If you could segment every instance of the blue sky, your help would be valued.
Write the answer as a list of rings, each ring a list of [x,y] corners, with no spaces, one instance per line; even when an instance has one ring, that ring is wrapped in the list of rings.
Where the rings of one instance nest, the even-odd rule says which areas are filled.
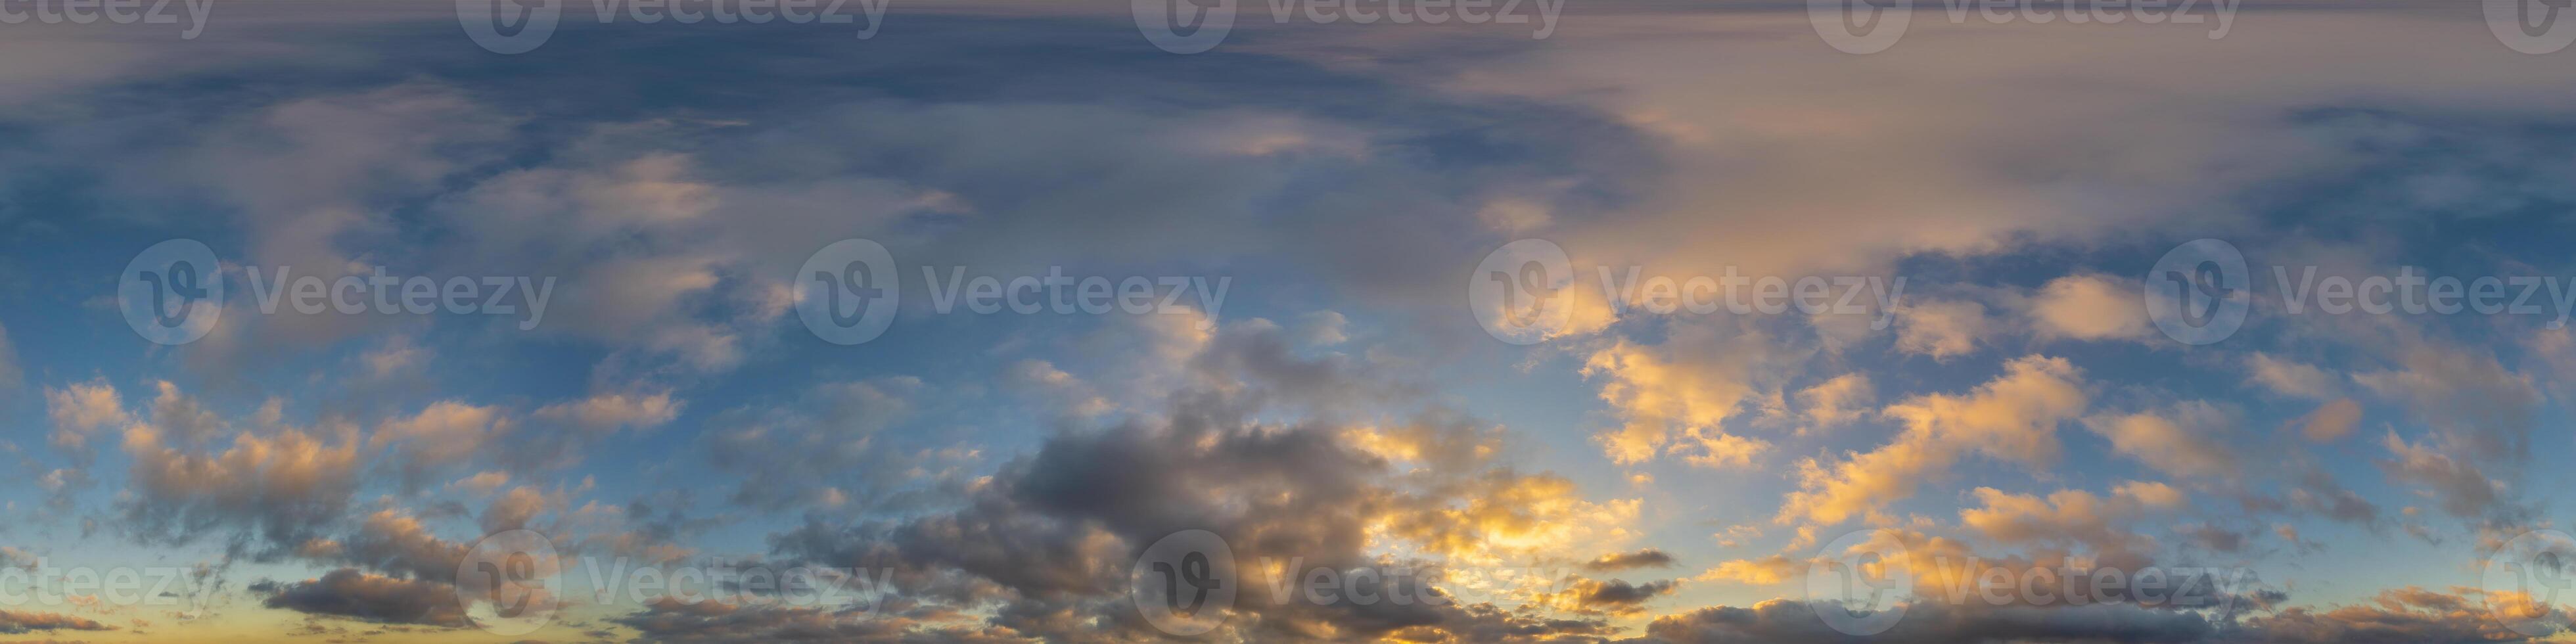
[[[2194,8],[2217,24],[2029,24],[1920,4],[1884,50],[1856,52],[1798,2],[1572,3],[1532,23],[1348,24],[1230,3],[1236,22],[1204,53],[1158,47],[1137,3],[893,3],[881,25],[644,23],[570,2],[532,50],[506,54],[467,35],[453,2],[240,2],[215,6],[197,37],[165,24],[0,24],[0,364],[0,468],[0,584],[0,635],[102,641],[490,641],[2363,642],[2564,640],[2569,598],[2491,574],[2576,550],[2560,524],[2576,331],[2551,324],[2576,293],[2569,243],[2572,53],[2519,51],[2472,3],[2251,2]],[[550,282],[544,313],[265,311],[255,293],[281,267],[296,275]],[[1904,281],[1857,311],[1660,311],[1605,275]],[[2195,239],[2222,239],[2246,264],[2242,327],[2199,345],[2159,329],[2158,260]],[[2537,312],[2329,313],[2294,279],[2528,278]],[[933,294],[952,275],[1096,277],[1195,287],[1136,311],[971,312]],[[882,245],[901,293],[889,327],[852,345],[811,326],[812,267],[848,238]],[[119,294],[172,260],[146,251],[171,239],[203,243],[228,293],[193,310],[188,341],[159,345],[130,325]],[[2148,572],[2221,571],[2233,582],[2209,605],[2164,605],[2108,590],[2081,606],[2033,598],[2031,573],[2089,581]],[[596,598],[594,574],[676,576],[738,565],[859,572],[826,593],[714,586]],[[1155,610],[1167,536],[1213,534],[1232,597],[1178,622]],[[1492,267],[1521,270],[1525,239],[1562,251],[1536,308],[1480,301]],[[15,599],[65,570],[172,582],[134,597],[97,588]],[[1416,605],[1275,593],[1320,569],[1340,587],[1446,598]],[[544,583],[477,577],[494,548],[537,545]],[[1864,555],[1884,601],[1817,584]],[[1957,582],[2009,597],[1961,600]]]

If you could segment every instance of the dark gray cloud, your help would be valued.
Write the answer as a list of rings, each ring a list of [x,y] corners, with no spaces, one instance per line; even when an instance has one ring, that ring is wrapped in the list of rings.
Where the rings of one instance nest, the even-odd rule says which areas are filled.
[[[462,628],[470,625],[454,587],[446,583],[404,579],[366,573],[352,568],[340,568],[315,579],[283,584],[268,582],[252,585],[250,591],[268,594],[262,605],[312,614],[346,617],[376,622]]]
[[[82,631],[106,631],[115,629],[92,620],[59,613],[28,611],[0,610],[0,633],[11,634],[21,634],[33,631],[77,630]]]
[[[1660,549],[1649,548],[1630,552],[1606,554],[1587,562],[1583,566],[1585,570],[1605,572],[1647,567],[1662,568],[1673,566],[1674,561],[1673,557]]]

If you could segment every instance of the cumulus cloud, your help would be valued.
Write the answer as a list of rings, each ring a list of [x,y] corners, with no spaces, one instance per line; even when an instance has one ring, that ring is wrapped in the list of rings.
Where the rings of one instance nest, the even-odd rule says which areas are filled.
[[[123,523],[139,537],[154,541],[184,542],[230,530],[258,537],[269,549],[292,548],[318,536],[319,532],[341,519],[357,486],[361,455],[356,444],[355,429],[343,426],[327,436],[296,428],[280,428],[268,433],[238,433],[223,449],[202,451],[168,442],[160,431],[146,425],[127,430],[122,449],[132,462],[129,474],[131,496],[120,501]]]
[[[2032,465],[2044,465],[2058,456],[2057,425],[2082,413],[2089,400],[2079,371],[2064,359],[2032,355],[2010,361],[2002,375],[1966,394],[1932,394],[1906,399],[1881,410],[1883,416],[1901,421],[1906,428],[1891,442],[1871,451],[1851,453],[1839,463],[1829,465],[1810,460],[1800,462],[1799,489],[1785,499],[1777,519],[1784,523],[1799,520],[1831,526],[1858,515],[1877,513],[1887,504],[1911,495],[1925,479],[1942,474],[1966,452]]]
[[[60,388],[48,387],[45,391],[48,415],[55,427],[49,439],[56,447],[69,450],[83,450],[92,434],[108,429],[120,428],[132,420],[121,404],[116,388],[101,379],[89,382],[77,383]]]
[[[1798,401],[1805,408],[1804,417],[1814,429],[1829,428],[1867,415],[1875,401],[1875,389],[1866,374],[1853,373],[1835,377],[1798,392]]]
[[[2085,424],[2096,433],[2110,440],[2115,450],[2178,479],[2197,481],[2229,480],[2239,477],[2238,456],[2220,441],[2235,424],[2226,412],[2206,403],[2183,403],[2170,410],[2088,418]]]
[[[2333,442],[2351,434],[2358,426],[2362,416],[2362,409],[2358,403],[2350,399],[2338,399],[2320,406],[2300,422],[2300,435],[2311,442],[2322,443]]]
[[[1594,436],[1614,463],[1641,464],[1666,454],[1679,454],[1695,465],[1722,468],[1747,466],[1770,448],[1770,442],[1729,432],[1724,425],[1750,397],[1778,386],[1766,371],[1785,359],[1785,350],[1773,344],[1773,338],[1746,326],[1722,330],[1716,323],[1674,326],[1660,346],[1617,341],[1588,354],[1582,372],[1601,381],[1600,396],[1621,418],[1621,424]]]
[[[1896,346],[1900,351],[1942,359],[1971,353],[1984,337],[1994,332],[1995,324],[1989,320],[1984,305],[1971,301],[1953,300],[1949,301],[1919,301],[1908,305],[1896,318],[1897,337]]]
[[[2030,301],[2031,328],[2038,337],[2082,340],[2145,340],[2153,333],[2142,296],[2143,288],[2134,283],[2100,274],[2081,274],[2057,278],[2042,286]]]
[[[455,588],[445,583],[403,579],[365,573],[350,567],[329,571],[319,578],[284,584],[255,584],[250,590],[266,595],[262,605],[312,614],[346,617],[381,623],[410,624],[460,628],[471,625],[458,601]]]

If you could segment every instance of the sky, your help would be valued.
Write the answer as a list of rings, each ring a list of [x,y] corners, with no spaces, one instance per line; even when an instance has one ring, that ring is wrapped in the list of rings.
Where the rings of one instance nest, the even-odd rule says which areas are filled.
[[[2564,533],[2576,372],[2576,110],[2576,21],[2518,2],[2210,0],[2138,6],[2063,0],[934,1],[0,0],[0,473],[0,642],[1752,642],[2462,643],[2576,641],[2576,539]]]

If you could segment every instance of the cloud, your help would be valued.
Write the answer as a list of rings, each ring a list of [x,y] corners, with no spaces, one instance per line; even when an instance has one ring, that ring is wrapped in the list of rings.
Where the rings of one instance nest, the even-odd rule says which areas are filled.
[[[427,405],[414,415],[390,419],[379,426],[369,439],[370,448],[386,449],[398,455],[404,480],[413,485],[425,484],[431,476],[449,467],[465,463],[491,446],[492,440],[509,432],[518,421],[496,407],[470,404],[454,400],[446,400]]]
[[[2320,443],[2333,442],[2351,434],[2358,425],[2362,414],[2361,405],[2350,399],[2339,399],[2323,404],[2306,417],[2301,424],[2300,435],[2311,442]]]
[[[1630,552],[1613,553],[1602,555],[1584,563],[1583,568],[1588,571],[1608,572],[1647,567],[1661,568],[1673,565],[1674,559],[1670,554],[1658,549],[1649,548]]]
[[[2137,284],[2100,274],[2083,274],[2060,277],[2045,284],[2031,299],[2029,312],[2033,331],[2038,337],[2083,340],[2147,340],[2153,333],[2142,298],[2143,288]]]
[[[2081,414],[2088,402],[2080,372],[2064,359],[2033,355],[2010,361],[2003,374],[1965,395],[1931,394],[1905,399],[1882,410],[1881,415],[1902,422],[1905,428],[1893,441],[1872,451],[1851,453],[1842,462],[1826,466],[1811,459],[1800,463],[1799,488],[1785,499],[1777,519],[1783,523],[1798,520],[1831,526],[1857,515],[1872,513],[1911,494],[1924,480],[1943,473],[1964,453],[1977,453],[2031,465],[2043,465],[2056,458],[2059,448],[2054,434],[2058,425]]]
[[[686,602],[665,597],[648,605],[646,610],[611,619],[615,623],[638,632],[638,641],[665,644],[728,644],[806,640],[848,642],[886,642],[913,641],[908,636],[940,641],[979,642],[1021,642],[1029,640],[1005,628],[936,630],[918,635],[909,632],[918,622],[898,616],[860,613],[846,614],[832,608],[773,605],[744,605],[713,601]]]
[[[1141,637],[1141,628],[1120,605],[1137,550],[1181,529],[1206,529],[1226,539],[1237,562],[1277,562],[1279,569],[1243,564],[1239,584],[1254,593],[1293,582],[1309,570],[1428,566],[1442,575],[1379,577],[1375,593],[1499,594],[1526,602],[1555,597],[1572,610],[1624,612],[1673,584],[1604,582],[1558,589],[1521,587],[1482,571],[1541,561],[1577,561],[1634,535],[1637,500],[1584,500],[1569,479],[1496,466],[1490,424],[1433,411],[1384,429],[1311,422],[1278,426],[1257,419],[1275,406],[1303,407],[1315,396],[1379,396],[1348,385],[1371,376],[1320,363],[1244,361],[1289,331],[1269,324],[1221,330],[1197,354],[1176,357],[1194,368],[1194,387],[1174,394],[1165,411],[1052,434],[1036,452],[1012,460],[966,489],[950,508],[895,521],[836,524],[815,521],[771,539],[780,558],[836,566],[890,566],[907,597],[948,602],[998,602],[993,623],[1032,638],[1117,640]],[[1484,627],[1503,616],[1470,611],[1462,602],[1358,603],[1297,595],[1282,603],[1261,599],[1236,603],[1242,636],[1362,638]],[[1645,562],[1654,556],[1630,554],[1620,562]]]
[[[1899,351],[1943,359],[1971,353],[1982,339],[1994,332],[1995,326],[1987,317],[1985,307],[1977,302],[1961,300],[1942,301],[1922,300],[1907,305],[1896,317],[1897,336],[1896,347]]]
[[[2392,432],[2384,437],[2383,444],[2393,457],[2379,462],[2391,480],[2430,488],[2445,512],[2460,518],[2480,518],[2497,506],[2504,493],[2502,482],[2490,478],[2472,464],[2459,460],[2419,443],[2408,443]]]
[[[1876,394],[1869,377],[1861,372],[1838,376],[1798,392],[1797,399],[1805,409],[1804,416],[1813,429],[1830,428],[1867,415],[1875,401]]]
[[[267,594],[262,605],[312,614],[348,617],[379,623],[424,625],[457,628],[470,626],[454,587],[444,583],[412,580],[369,574],[350,568],[340,568],[316,578],[287,584],[253,585],[252,592]]]
[[[2247,381],[2282,395],[2323,400],[2334,398],[2342,388],[2337,377],[2315,366],[2281,359],[2266,353],[2257,352],[2248,356],[2246,362],[2252,372]]]
[[[1657,618],[1646,627],[1647,640],[1677,644],[1689,642],[1742,642],[1746,644],[1800,644],[1814,642],[1881,642],[1891,644],[1945,644],[1961,642],[2026,641],[2077,641],[2127,644],[2200,642],[2213,632],[2211,625],[2194,613],[2152,609],[2123,604],[2100,604],[2072,607],[1984,607],[1971,604],[1955,605],[1917,601],[1906,606],[1907,613],[1891,630],[1863,639],[1833,631],[1817,617],[1817,609],[1799,601],[1775,598],[1749,608],[1713,607]]]
[[[37,631],[75,630],[80,631],[107,631],[116,629],[92,620],[59,613],[9,610],[0,610],[0,633],[21,634]]]
[[[539,408],[533,415],[538,418],[566,423],[574,427],[593,432],[602,432],[622,428],[648,428],[669,422],[677,416],[683,405],[666,391],[647,394],[612,393],[599,395],[577,401],[558,403]]]
[[[2239,477],[2238,457],[2215,437],[2225,436],[2234,423],[2225,412],[2207,403],[2194,402],[2181,404],[2166,412],[2149,412],[2088,418],[2085,424],[2096,433],[2110,440],[2115,450],[2176,478],[2197,481],[2233,480]]]
[[[1663,580],[1639,584],[1633,584],[1624,580],[1603,581],[1581,578],[1553,600],[1570,605],[1577,614],[1598,614],[1631,615],[1644,611],[1644,604],[1659,596],[1671,593],[1679,583],[1674,580]]]
[[[218,530],[236,530],[259,537],[271,549],[289,549],[306,542],[341,518],[357,488],[360,463],[354,428],[342,426],[332,440],[293,428],[282,428],[266,434],[239,432],[222,451],[199,451],[170,444],[157,429],[139,425],[126,431],[122,449],[131,460],[129,496],[119,502],[123,524],[146,541],[178,543],[191,542]]]
[[[1788,351],[1772,345],[1773,338],[1745,326],[1729,331],[1712,324],[1676,324],[1661,345],[1644,345],[1626,341],[1613,342],[1586,355],[1583,372],[1587,377],[1601,379],[1600,397],[1620,417],[1621,425],[1596,434],[1594,438],[1614,462],[1629,465],[1645,463],[1665,454],[1681,454],[1693,464],[1719,468],[1743,468],[1771,447],[1767,441],[1729,433],[1723,426],[1749,396],[1776,386],[1764,371],[1788,359]]]
[[[133,421],[122,406],[115,388],[103,379],[73,384],[60,388],[46,387],[47,412],[55,427],[50,439],[56,447],[68,450],[84,450],[90,435],[102,430],[119,427]]]
[[[1980,505],[1960,511],[1961,523],[1981,536],[2000,543],[2017,544],[2084,545],[2096,553],[2143,553],[2155,550],[2155,541],[2123,527],[2136,518],[2144,508],[2126,496],[2103,497],[2079,490],[2059,490],[2044,498],[2003,492],[1992,488],[1978,488],[1972,492]]]
[[[1806,563],[1780,554],[1756,559],[1726,561],[1702,573],[1697,579],[1713,581],[1732,581],[1750,585],[1763,586],[1778,584],[1806,570]]]

